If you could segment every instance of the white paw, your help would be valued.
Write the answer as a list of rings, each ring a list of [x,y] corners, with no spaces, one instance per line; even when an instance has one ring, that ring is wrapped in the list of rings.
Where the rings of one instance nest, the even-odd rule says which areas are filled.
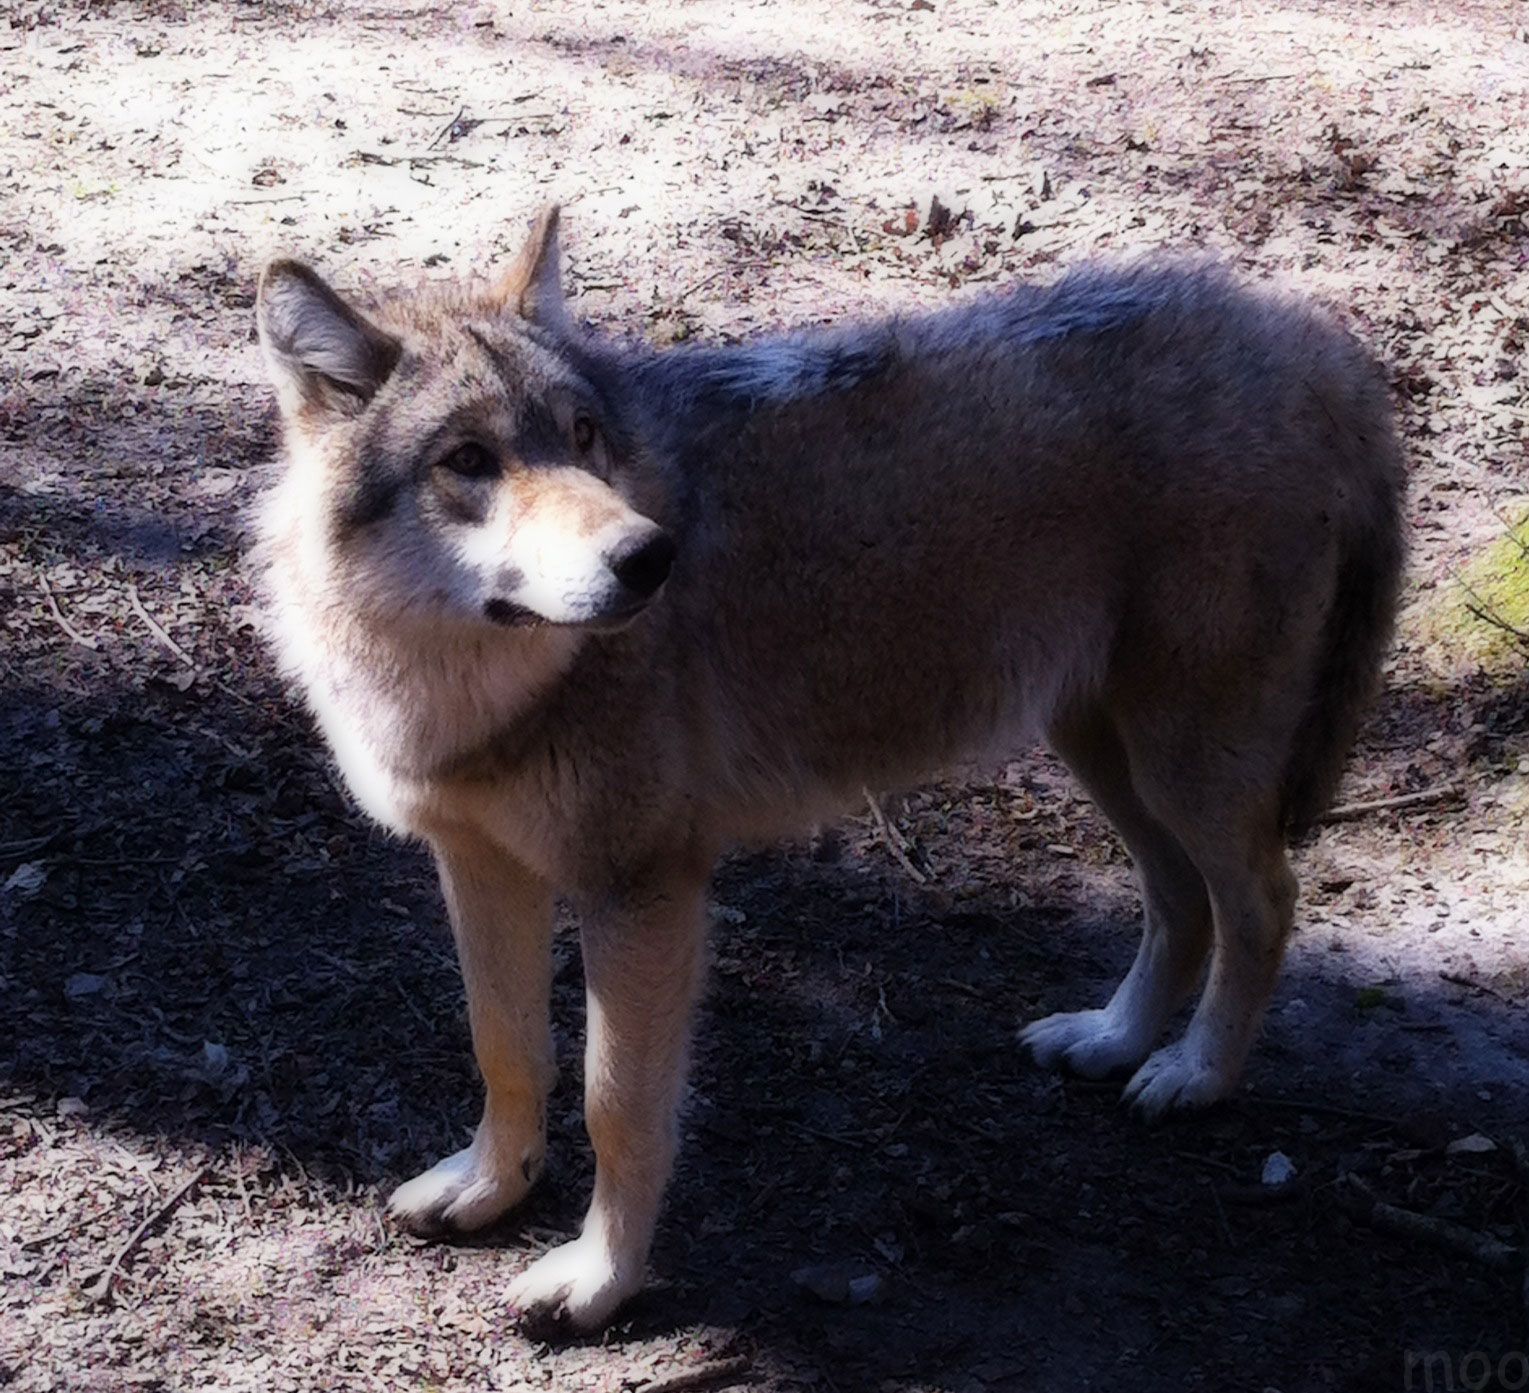
[[[537,1260],[512,1283],[507,1296],[508,1304],[521,1321],[530,1327],[550,1326],[588,1333],[604,1326],[622,1303],[641,1289],[643,1273],[641,1263],[623,1265],[596,1236],[587,1235],[552,1250]]]
[[[539,1167],[529,1155],[520,1167],[505,1173],[497,1172],[487,1164],[476,1145],[449,1156],[430,1169],[395,1189],[389,1200],[389,1210],[407,1229],[426,1236],[448,1231],[471,1231],[492,1222],[523,1198],[536,1178]]]
[[[1218,1065],[1186,1039],[1168,1045],[1152,1054],[1128,1082],[1122,1097],[1147,1119],[1155,1119],[1172,1110],[1204,1107],[1230,1094],[1236,1086],[1237,1072]]]
[[[1032,1024],[1021,1032],[1020,1039],[1032,1052],[1037,1062],[1044,1068],[1065,1067],[1084,1078],[1096,1079],[1137,1066],[1150,1046],[1150,1040],[1143,1042],[1136,1031],[1107,1008],[1051,1015]]]

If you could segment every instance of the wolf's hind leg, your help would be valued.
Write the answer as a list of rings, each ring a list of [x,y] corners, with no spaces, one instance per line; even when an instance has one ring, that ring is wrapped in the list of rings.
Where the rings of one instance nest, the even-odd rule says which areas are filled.
[[[588,1005],[585,1074],[587,1127],[596,1157],[595,1192],[579,1238],[542,1256],[512,1284],[509,1304],[532,1326],[549,1321],[588,1331],[599,1327],[642,1285],[647,1255],[676,1147],[675,1114],[684,1080],[692,1010],[703,972],[707,868],[687,864],[672,868],[586,922],[582,939]]]
[[[464,978],[474,1050],[486,1091],[485,1108],[471,1144],[393,1191],[389,1208],[408,1228],[423,1233],[480,1228],[513,1207],[535,1182],[544,1161],[546,1098],[555,1074],[550,1029],[551,897],[546,885],[494,845],[480,838],[457,837],[433,845]]]
[[[1271,819],[1268,831],[1251,846],[1227,845],[1218,860],[1201,853],[1214,910],[1215,943],[1207,985],[1184,1037],[1152,1054],[1129,1081],[1125,1096],[1144,1114],[1155,1117],[1173,1108],[1200,1106],[1225,1096],[1234,1089],[1274,986],[1293,917],[1298,884],[1286,861],[1282,840]]]
[[[1063,1065],[1085,1077],[1096,1078],[1135,1067],[1145,1059],[1175,1010],[1192,992],[1211,942],[1211,908],[1204,880],[1178,841],[1146,808],[1133,785],[1129,758],[1116,730],[1102,711],[1073,712],[1049,731],[1051,743],[1109,819],[1132,855],[1145,904],[1143,937],[1134,963],[1105,1008],[1055,1014],[1031,1024],[1020,1036],[1043,1067]]]

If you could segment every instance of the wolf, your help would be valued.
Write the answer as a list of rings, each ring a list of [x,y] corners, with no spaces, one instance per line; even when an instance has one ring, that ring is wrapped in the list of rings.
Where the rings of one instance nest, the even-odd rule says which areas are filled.
[[[723,849],[804,829],[885,790],[1040,737],[1067,763],[1131,852],[1145,905],[1140,953],[1106,1005],[1039,1019],[1021,1037],[1040,1062],[1092,1077],[1128,1073],[1125,1095],[1146,1116],[1212,1103],[1233,1089],[1273,986],[1297,896],[1285,849],[1329,799],[1389,642],[1402,562],[1403,463],[1381,371],[1356,341],[1320,310],[1205,266],[1163,262],[1090,270],[935,312],[723,344],[654,348],[581,329],[562,292],[557,209],[549,209],[499,278],[352,301],[291,259],[270,263],[258,286],[258,330],[284,424],[284,466],[259,507],[258,550],[278,656],[300,683],[355,797],[373,817],[433,852],[462,969],[485,1106],[470,1145],[397,1188],[390,1209],[416,1232],[479,1229],[518,1203],[542,1169],[552,1060],[549,941],[555,896],[577,907],[587,990],[586,1119],[597,1168],[580,1236],[532,1262],[506,1294],[521,1319],[594,1330],[639,1288],[675,1149],[692,1009],[702,985],[709,871]],[[1158,1041],[1203,980],[1181,1038]]]

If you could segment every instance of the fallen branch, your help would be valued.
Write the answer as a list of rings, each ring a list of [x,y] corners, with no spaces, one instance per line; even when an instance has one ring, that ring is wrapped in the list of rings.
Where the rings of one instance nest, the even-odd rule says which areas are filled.
[[[457,114],[438,130],[427,146],[427,150],[432,150],[449,136],[454,141],[458,137],[451,134],[468,111],[465,107],[457,107]]]
[[[72,625],[62,612],[44,574],[38,570],[37,578],[52,616],[61,629],[76,643],[94,652],[99,646],[96,640],[84,635]]]
[[[914,866],[901,844],[901,840],[890,824],[874,795],[866,788],[865,794],[870,810],[887,845],[893,856],[907,873],[920,885],[928,884],[929,877]]]
[[[142,604],[135,585],[129,584],[127,593],[133,610],[162,645],[189,667],[195,668],[195,662],[169,635],[153,618]]]
[[[103,1302],[110,1299],[115,1281],[123,1264],[150,1230],[169,1216],[197,1184],[203,1180],[210,1170],[210,1166],[203,1166],[160,1206],[140,1223],[114,1257],[106,1269],[95,1279],[82,1287],[82,1294],[92,1301]]]
[[[1319,823],[1325,824],[1358,819],[1373,813],[1441,802],[1461,796],[1463,792],[1462,786],[1456,782],[1402,795],[1335,806],[1329,810],[1318,819]]]
[[[734,1356],[663,1376],[640,1385],[633,1393],[683,1393],[727,1379],[753,1378],[749,1371],[749,1360],[743,1356]]]
[[[1468,600],[1465,607],[1476,618],[1509,635],[1521,644],[1529,645],[1529,631],[1520,629],[1483,605]]]
[[[1506,1004],[1515,1004],[1512,998],[1487,984],[1462,975],[1440,970],[1438,974],[1439,980],[1488,995]]]
[[[1506,1269],[1523,1262],[1523,1253],[1519,1248],[1450,1221],[1404,1209],[1381,1200],[1362,1179],[1350,1173],[1333,1193],[1339,1207],[1379,1231],[1424,1242],[1436,1248],[1467,1258],[1492,1269]]]

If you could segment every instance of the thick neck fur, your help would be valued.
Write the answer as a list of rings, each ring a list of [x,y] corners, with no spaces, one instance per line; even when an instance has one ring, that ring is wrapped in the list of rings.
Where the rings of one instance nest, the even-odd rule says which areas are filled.
[[[409,791],[514,724],[572,664],[582,636],[566,629],[501,629],[444,619],[379,615],[355,604],[349,592],[354,580],[342,574],[322,530],[327,514],[315,482],[323,476],[295,460],[259,515],[258,563],[271,604],[270,624],[282,666],[300,681],[355,794],[369,813],[393,828],[407,828]]]

